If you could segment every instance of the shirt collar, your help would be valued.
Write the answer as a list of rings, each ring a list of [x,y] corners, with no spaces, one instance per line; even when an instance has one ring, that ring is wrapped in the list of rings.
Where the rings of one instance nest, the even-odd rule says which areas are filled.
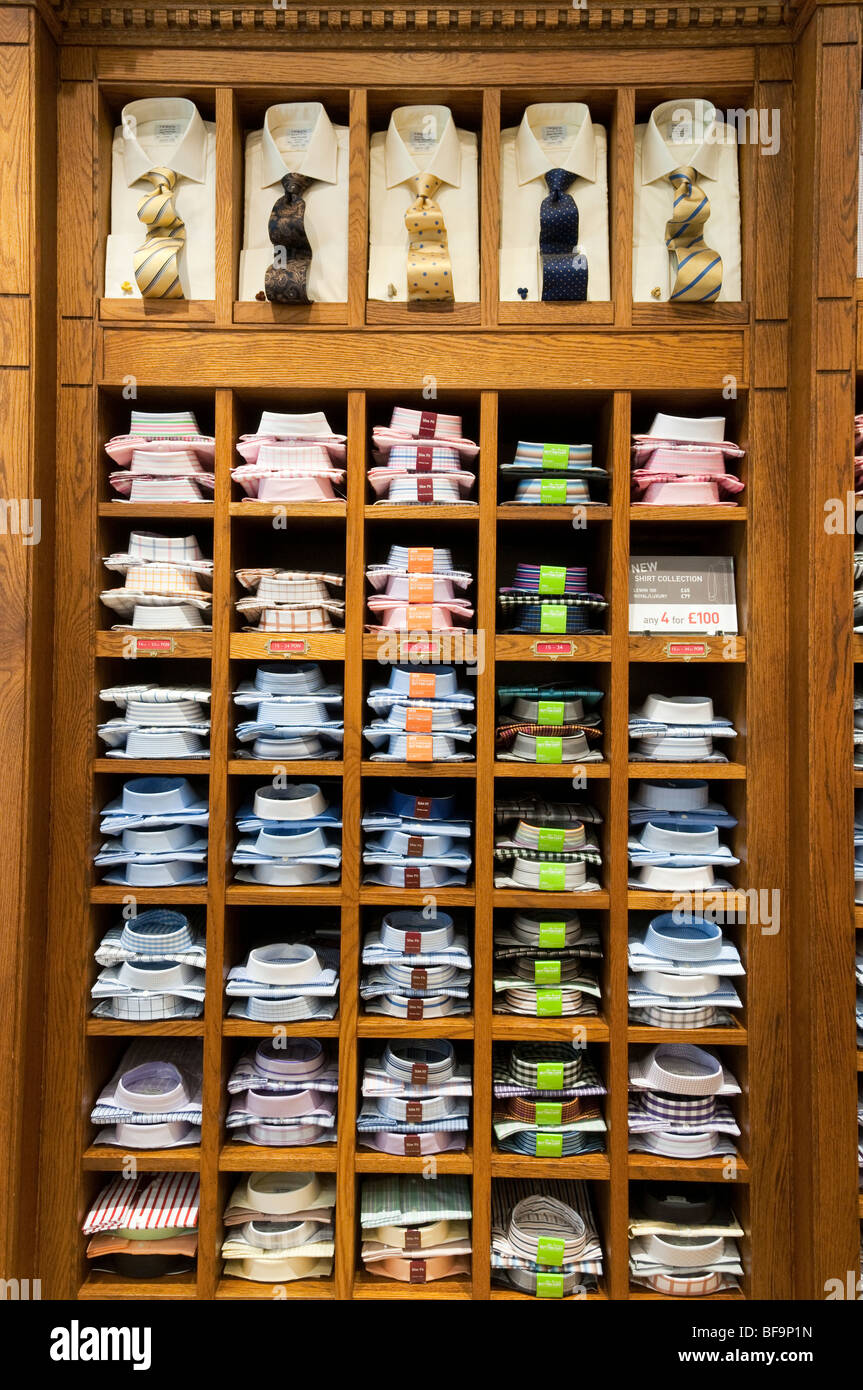
[[[262,134],[262,161],[263,169],[261,186],[266,187],[281,180],[290,171],[274,137],[273,131],[280,121],[295,120],[314,122],[307,150],[302,152],[299,164],[293,172],[331,184],[337,182],[338,143],[334,128],[321,102],[285,103],[269,107],[265,115]]]
[[[595,182],[596,144],[589,108],[583,103],[535,104],[526,108],[516,136],[515,146],[517,178],[520,185],[545,175],[551,168],[564,168],[579,177]],[[578,129],[569,146],[561,149],[558,156],[549,158],[533,131],[541,125],[577,125]]]
[[[149,98],[128,103],[121,112],[124,170],[127,184],[131,185],[156,166],[164,165],[187,179],[201,183],[205,180],[207,133],[206,127],[195,104],[186,98]],[[139,143],[135,127],[158,120],[182,120],[188,121],[185,130],[176,145],[157,148],[149,153]]]
[[[460,186],[461,168],[461,153],[458,133],[449,108],[442,106],[408,106],[395,109],[391,114],[385,142],[386,184],[389,189],[423,172],[432,173],[444,183],[456,187]],[[427,117],[435,117],[440,134],[437,146],[428,165],[422,170],[406,145],[401,132],[405,130],[422,128]]]
[[[642,183],[647,184],[667,175],[674,169],[684,165],[692,166],[701,173],[712,178],[718,177],[721,146],[734,142],[723,122],[718,120],[712,103],[702,98],[672,100],[661,104],[652,110],[646,129],[642,149]],[[672,128],[684,130],[687,115],[691,118],[693,142],[675,141],[671,136]]]

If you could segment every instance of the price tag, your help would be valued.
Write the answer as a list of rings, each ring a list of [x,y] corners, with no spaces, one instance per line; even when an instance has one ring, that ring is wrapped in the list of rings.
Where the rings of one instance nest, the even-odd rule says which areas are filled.
[[[536,760],[538,764],[547,763],[562,763],[562,738],[539,736],[536,740]]]
[[[405,728],[407,732],[418,733],[431,733],[432,727],[433,711],[429,708],[410,708],[406,711],[405,720]]]
[[[539,988],[536,993],[536,1017],[558,1017],[562,1015],[562,992],[560,988]]]
[[[535,1109],[536,1121],[537,1125],[545,1125],[556,1126],[562,1124],[562,1102],[537,1102]],[[544,1260],[539,1256],[538,1263],[559,1263],[554,1260]]]
[[[563,1147],[563,1134],[536,1134],[536,1157],[562,1157]]]
[[[564,1063],[539,1062],[537,1066],[537,1090],[562,1090],[564,1085]]]
[[[566,494],[566,481],[542,479],[540,483],[540,504],[565,504],[567,499]]]
[[[564,701],[555,701],[539,700],[538,705],[538,723],[542,725],[550,725],[561,726],[564,721]]]
[[[549,960],[535,960],[534,980],[536,984],[551,985],[559,985],[561,981],[561,962]]]
[[[409,734],[406,740],[407,747],[406,756],[407,761],[429,762],[433,761],[433,739],[431,735]]]
[[[409,698],[434,698],[436,685],[435,675],[426,673],[410,673],[409,678]]]
[[[297,655],[306,654],[309,649],[309,643],[305,640],[270,639],[267,643],[267,651],[271,654],[280,654]]]
[[[564,1294],[564,1278],[563,1274],[538,1273],[536,1277],[536,1292],[538,1298],[562,1298]]]
[[[544,444],[542,448],[542,468],[559,469],[567,466],[569,461],[569,446],[565,444]]]
[[[540,631],[544,633],[565,633],[567,629],[567,609],[565,605],[549,604],[542,604],[540,618]]]
[[[562,1266],[565,1252],[564,1239],[540,1236],[537,1242],[537,1250],[536,1263],[553,1267]]]
[[[565,864],[549,864],[545,863],[539,865],[539,888],[544,891],[564,891],[565,885]]]
[[[415,574],[419,573],[432,574],[434,567],[434,551],[432,547],[410,547],[408,554],[408,572]]]
[[[540,565],[539,594],[561,594],[565,592],[566,574],[566,568],[562,566],[550,566]]]
[[[563,948],[565,944],[565,923],[561,921],[541,921],[539,927],[539,947],[544,948]]]
[[[538,849],[545,851],[558,851],[563,850],[565,843],[565,829],[556,827],[541,827],[538,832]],[[555,743],[560,741],[555,739],[548,740]]]
[[[431,604],[434,597],[434,579],[429,576],[409,576],[409,604]]]

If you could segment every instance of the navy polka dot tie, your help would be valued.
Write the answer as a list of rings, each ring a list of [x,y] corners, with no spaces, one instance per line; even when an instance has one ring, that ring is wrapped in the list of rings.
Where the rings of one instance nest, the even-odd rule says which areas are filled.
[[[587,297],[588,269],[586,257],[578,251],[579,213],[572,196],[565,191],[577,176],[562,168],[548,170],[545,177],[549,192],[540,207],[540,252],[542,260],[542,301],[584,301]]]

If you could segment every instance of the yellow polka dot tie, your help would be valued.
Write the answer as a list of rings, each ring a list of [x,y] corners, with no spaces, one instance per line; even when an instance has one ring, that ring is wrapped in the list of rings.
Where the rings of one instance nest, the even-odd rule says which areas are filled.
[[[185,225],[177,215],[172,195],[178,177],[170,168],[156,167],[143,176],[153,184],[154,191],[145,195],[138,206],[137,215],[147,228],[147,235],[143,245],[134,252],[133,263],[137,285],[144,298],[184,299],[179,276],[177,258],[185,242]]]
[[[407,292],[409,301],[453,301],[452,268],[448,249],[446,229],[439,205],[433,200],[441,184],[441,180],[431,173],[420,173],[409,181],[417,196],[404,217],[410,240],[407,261]]]

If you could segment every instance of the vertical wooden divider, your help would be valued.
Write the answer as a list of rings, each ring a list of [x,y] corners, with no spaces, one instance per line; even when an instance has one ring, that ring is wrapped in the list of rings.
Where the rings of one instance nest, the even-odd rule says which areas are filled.
[[[232,728],[230,661],[231,597],[231,522],[229,509],[234,442],[238,434],[235,399],[232,390],[220,387],[215,394],[215,488],[213,510],[213,590],[208,860],[206,1000],[204,1018],[204,1115],[201,1146],[201,1196],[198,1267],[198,1297],[214,1298],[220,1266],[219,1246],[222,1213],[218,1208],[218,1176],[226,1098],[223,1070],[222,1021],[224,1006],[225,932],[225,902],[233,829],[228,823],[227,765]]]
[[[483,91],[482,132],[480,143],[481,177],[480,196],[480,273],[481,323],[484,328],[496,328],[498,320],[499,288],[498,252],[500,233],[500,136],[501,96],[499,88],[488,88]]]
[[[242,134],[239,128],[236,94],[231,88],[216,89],[216,248],[215,319],[219,327],[230,327],[233,317],[233,306],[237,293],[237,281],[241,240],[241,221],[243,210],[243,159]]]
[[[606,734],[609,764],[608,857],[606,868],[609,903],[605,949],[608,953],[608,998],[603,1002],[609,1027],[606,1110],[610,1183],[606,1278],[610,1298],[625,1299],[628,1294],[628,938],[628,781],[629,637],[628,597],[630,536],[629,525],[631,398],[628,392],[615,392],[612,399],[611,562],[611,585],[609,619],[611,654],[608,708],[606,712]]]
[[[361,874],[361,833],[362,791],[361,778],[363,699],[363,663],[362,656],[365,598],[365,561],[364,506],[366,479],[366,399],[363,390],[348,391],[347,448],[346,611],[344,675],[344,716],[345,728],[342,789],[343,804],[339,1016],[339,1100],[338,1107],[335,1296],[343,1301],[351,1297],[356,1264],[356,1181],[355,1177],[356,1121],[359,1067],[357,1030],[359,967],[361,936],[359,897]]]
[[[365,321],[367,294],[369,160],[369,137],[367,93],[365,89],[351,89],[350,96],[349,210],[348,215],[348,325],[354,328],[362,326]],[[365,472],[365,458],[363,454],[362,468]],[[361,509],[365,492],[360,497]]]
[[[496,504],[498,449],[498,397],[495,391],[482,391],[480,398],[479,514],[476,622],[482,657],[477,676],[477,721],[475,845],[473,1115],[473,1173],[472,1282],[474,1299],[488,1299],[490,1287],[490,1221],[492,1121],[492,973],[493,913],[494,772],[496,583]]]
[[[612,259],[611,272],[611,291],[614,304],[614,324],[618,327],[628,327],[632,321],[632,284],[634,205],[633,201],[635,93],[632,87],[620,87],[617,92],[613,128],[610,134],[608,158],[609,205],[609,234]],[[627,492],[626,507],[628,512],[629,497]]]

